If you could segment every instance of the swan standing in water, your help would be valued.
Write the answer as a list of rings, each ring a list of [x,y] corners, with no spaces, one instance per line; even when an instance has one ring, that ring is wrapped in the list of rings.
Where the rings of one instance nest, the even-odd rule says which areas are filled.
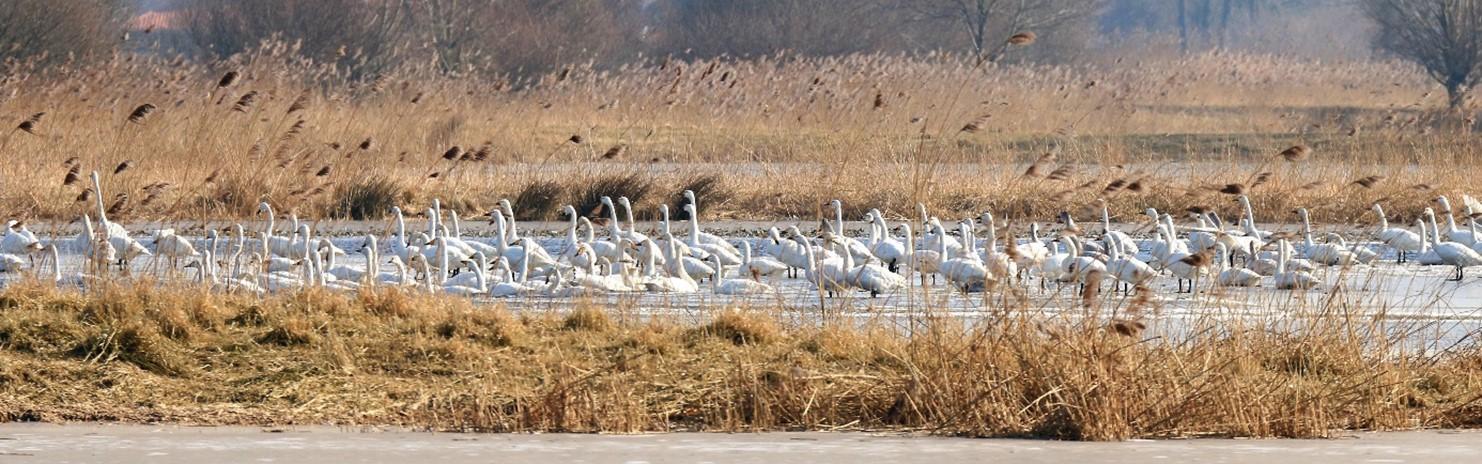
[[[811,244],[807,243],[805,238],[800,235],[794,235],[792,239],[800,243],[808,259],[804,269],[805,278],[812,283],[820,290],[826,293],[828,297],[833,298],[836,294],[844,292],[849,288],[845,280],[844,261],[842,257],[836,256],[821,259]]]
[[[947,281],[960,290],[966,292],[976,288],[983,288],[993,277],[983,263],[981,259],[972,248],[971,232],[969,223],[962,223],[960,227],[963,238],[964,246],[956,257],[941,262],[938,271]],[[947,256],[946,241],[938,241],[938,251],[941,256]],[[944,234],[941,230],[937,232]]]
[[[122,226],[112,222],[107,219],[101,187],[98,173],[94,170],[91,174],[100,226],[107,239],[117,251],[118,264],[124,269],[126,274],[129,270],[128,263],[138,256],[148,256],[152,253],[136,240],[132,238],[127,230]]]
[[[733,245],[723,238],[709,233],[701,232],[697,236],[699,242],[722,248],[733,256],[740,254],[739,250]],[[685,190],[683,194],[688,203],[685,207],[690,219],[698,229],[699,213],[700,209],[698,203],[695,193],[691,190]],[[665,222],[667,222],[667,205],[661,205],[665,213]]]
[[[834,218],[832,224],[825,220],[825,228],[834,234],[837,240],[845,252],[852,254],[855,260],[862,261],[867,259],[873,256],[869,248],[863,243],[855,239],[845,236],[844,231],[844,225],[842,207],[842,202],[838,199],[829,201],[834,211]]]
[[[908,245],[897,240],[891,236],[882,213],[877,209],[872,209],[865,218],[870,222],[870,233],[867,245],[873,255],[886,265],[890,272],[899,272],[899,265],[907,254]]]
[[[1110,237],[1110,240],[1102,239],[1110,246],[1116,246],[1119,253],[1130,256],[1136,255],[1139,251],[1137,243],[1126,233],[1113,229],[1110,220],[1108,204],[1105,199],[1097,199],[1101,206],[1102,223],[1105,237]]]
[[[1435,200],[1441,207],[1446,216],[1447,224],[1443,237],[1451,242],[1463,244],[1469,247],[1478,242],[1477,238],[1470,230],[1462,230],[1457,227],[1453,211],[1447,197],[1443,195],[1439,197]],[[1432,221],[1431,227],[1436,229],[1436,223]]]
[[[740,265],[741,261],[739,254],[733,246],[723,240],[718,240],[725,245],[720,245],[713,241],[702,240],[702,235],[715,236],[702,233],[699,227],[698,214],[695,208],[695,204],[691,203],[684,207],[689,216],[689,223],[690,235],[687,245],[692,249],[700,249],[711,255],[716,255],[721,263],[726,266]]]
[[[179,267],[179,262],[184,259],[201,256],[189,240],[176,234],[174,229],[166,228],[155,231],[154,237],[155,251],[156,256],[154,261],[157,268],[161,258],[169,260],[170,275],[174,275],[175,270]],[[211,235],[216,234],[216,230],[211,230]]]
[[[1465,244],[1453,241],[1441,241],[1441,235],[1432,209],[1426,208],[1425,215],[1431,226],[1431,246],[1442,261],[1447,265],[1453,266],[1456,271],[1456,277],[1448,280],[1460,282],[1464,277],[1465,267],[1482,266],[1482,255]]]
[[[262,232],[264,253],[275,256],[290,257],[296,257],[299,250],[290,237],[274,236],[275,220],[275,212],[269,203],[261,202],[258,209],[259,213],[267,214],[267,222]],[[293,233],[297,234],[297,227],[292,228]],[[398,218],[400,217],[398,208]]]
[[[1106,241],[1108,256],[1106,267],[1108,273],[1118,281],[1123,282],[1123,292],[1129,291],[1131,287],[1141,286],[1156,276],[1157,272],[1145,263],[1131,256],[1123,256],[1118,246],[1114,243],[1116,239],[1109,237],[1102,237]]]
[[[1395,250],[1397,256],[1396,263],[1405,263],[1407,259],[1407,254],[1413,252],[1421,252],[1424,248],[1424,239],[1414,232],[1400,227],[1390,227],[1384,211],[1380,204],[1376,203],[1371,207],[1379,219],[1379,231],[1376,236],[1381,243]]]

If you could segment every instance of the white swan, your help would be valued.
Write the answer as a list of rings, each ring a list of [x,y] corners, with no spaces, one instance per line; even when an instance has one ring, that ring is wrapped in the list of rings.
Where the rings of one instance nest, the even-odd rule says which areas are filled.
[[[1414,232],[1401,227],[1390,227],[1384,211],[1380,204],[1375,203],[1372,208],[1379,219],[1379,231],[1376,236],[1380,242],[1394,250],[1397,254],[1396,263],[1406,263],[1408,253],[1417,253],[1422,251],[1424,247],[1424,239]]]
[[[870,261],[869,260],[856,266],[850,253],[841,253],[844,262],[842,268],[846,273],[843,279],[848,286],[856,287],[869,292],[872,298],[880,296],[878,295],[892,292],[907,285],[906,278],[889,270],[885,267]],[[830,233],[825,233],[826,240],[831,242],[836,236]]]
[[[877,209],[873,209],[865,216],[870,225],[869,239],[866,243],[872,254],[887,266],[891,272],[898,272],[899,265],[907,254],[907,245],[891,237],[882,213]]]
[[[686,270],[684,265],[679,262],[671,262],[667,268],[668,276],[656,275],[647,277],[644,282],[644,286],[647,291],[657,293],[692,293],[699,290],[699,286],[690,276]],[[671,236],[669,242],[673,242]],[[675,253],[672,249],[669,253]]]
[[[992,277],[978,255],[972,248],[970,225],[963,223],[960,227],[964,240],[964,246],[957,256],[940,263],[938,272],[950,283],[959,290],[966,291],[984,287]],[[946,241],[938,241],[938,253],[943,256],[947,256]],[[942,235],[945,231],[938,230]]]
[[[1016,246],[1017,257],[1016,262],[1019,269],[1024,270],[1038,270],[1043,262],[1050,256],[1050,249],[1042,240],[1040,236],[1040,228],[1038,223],[1031,223],[1029,229],[1030,233],[1030,237],[1028,242]]]
[[[1470,246],[1477,243],[1477,238],[1471,231],[1459,229],[1456,224],[1452,208],[1447,197],[1443,195],[1435,199],[1439,204],[1446,215],[1447,225],[1446,231],[1443,235],[1448,241]],[[1432,228],[1435,228],[1436,222],[1432,221]]]
[[[1420,252],[1414,259],[1417,264],[1425,266],[1444,265],[1445,263],[1435,251],[1429,247],[1430,240],[1429,239],[1428,227],[1425,216],[1423,215],[1417,218],[1417,224],[1422,238],[1422,244]]]
[[[1178,252],[1168,257],[1167,270],[1176,277],[1179,288],[1176,293],[1193,293],[1200,277],[1204,276],[1213,258],[1213,253],[1208,251],[1190,255],[1186,252]],[[1185,281],[1190,282],[1186,292],[1182,286]]]
[[[1277,289],[1286,290],[1304,290],[1315,288],[1318,284],[1317,279],[1305,271],[1289,270],[1286,265],[1290,255],[1284,239],[1280,239],[1280,245],[1276,273],[1272,276],[1274,285]]]
[[[476,265],[473,274],[475,278],[475,282],[473,286],[450,284],[445,283],[442,288],[443,292],[453,295],[467,297],[477,296],[485,293],[487,288],[487,283],[485,275],[485,269],[487,266],[487,256],[482,252],[475,252],[475,258]],[[446,237],[440,237],[436,240],[445,241]],[[447,255],[443,254],[441,259],[446,259]],[[445,268],[447,263],[443,263]]]
[[[1272,233],[1268,231],[1262,231],[1256,228],[1255,224],[1256,222],[1250,200],[1247,195],[1241,195],[1236,199],[1241,205],[1245,217],[1243,218],[1249,221],[1241,224],[1248,236],[1255,237],[1263,241],[1270,239]]]
[[[709,233],[701,232],[697,235],[699,243],[710,244],[725,249],[733,255],[739,255],[740,251],[733,245],[723,238]],[[689,214],[691,221],[698,225],[699,217],[699,208],[696,195],[692,190],[685,190],[683,194],[687,201],[686,210]],[[667,211],[667,205],[661,205],[665,211]]]
[[[1259,285],[1263,276],[1249,269],[1225,266],[1226,258],[1228,251],[1223,244],[1216,244],[1214,247],[1215,253],[1214,258],[1218,266],[1224,267],[1216,277],[1216,284],[1220,286],[1229,287],[1254,287]]]
[[[498,260],[499,271],[502,276],[502,280],[496,283],[490,284],[486,292],[486,296],[503,298],[507,297],[531,295],[540,292],[540,288],[528,285],[524,281],[516,279],[506,260]],[[521,275],[527,273],[528,269],[521,269]]]
[[[1302,232],[1305,245],[1302,251],[1305,258],[1319,264],[1331,266],[1344,266],[1356,264],[1359,260],[1355,254],[1344,247],[1331,243],[1318,244],[1314,242],[1312,235],[1308,212],[1304,207],[1296,210],[1301,222]],[[1286,243],[1284,240],[1277,243]]]
[[[296,257],[299,251],[299,247],[294,246],[294,241],[288,237],[274,236],[275,220],[275,212],[269,203],[265,202],[260,202],[258,211],[267,215],[267,221],[262,234],[265,253],[277,256],[288,257]],[[292,232],[297,234],[297,227],[293,227]],[[398,217],[400,217],[398,208]]]
[[[1127,286],[1137,287],[1144,284],[1158,275],[1150,266],[1134,257],[1122,255],[1120,248],[1115,242],[1115,238],[1108,236],[1103,236],[1106,243],[1108,257],[1106,264],[1106,268],[1109,275]]]
[[[625,231],[621,228],[622,223],[618,218],[616,206],[610,197],[605,196],[601,198],[602,205],[606,208],[609,214],[609,238],[615,240],[620,237],[625,238],[634,243],[641,243],[649,237],[633,230]],[[632,211],[629,211],[630,216]]]
[[[943,244],[952,257],[961,251],[962,245],[957,239],[949,235],[945,234],[945,229],[937,218],[932,217],[926,220],[926,229],[923,230],[921,249],[935,251],[940,249]],[[950,259],[944,256],[943,259]]]
[[[184,259],[197,257],[201,255],[195,248],[188,239],[176,234],[174,229],[167,228],[157,230],[154,235],[155,255],[159,258],[169,259],[169,266],[172,272],[179,266],[179,262]],[[214,235],[217,231],[213,230],[210,232]]]
[[[100,225],[108,240],[118,253],[119,264],[127,271],[129,262],[133,259],[140,256],[147,256],[151,254],[149,250],[136,240],[132,238],[125,228],[108,220],[106,215],[98,172],[93,171],[91,175]]]
[[[999,276],[1005,279],[1012,279],[1018,276],[1018,265],[1015,259],[1006,252],[997,252],[997,229],[994,217],[990,212],[984,212],[981,217],[987,234],[981,254],[982,260],[990,275]],[[1008,246],[1015,246],[1011,236]],[[971,240],[967,241],[973,246],[977,245]],[[1017,246],[1014,251],[1017,253]]]
[[[773,277],[782,274],[788,270],[789,266],[774,258],[765,256],[753,256],[750,242],[742,241],[742,262],[738,268],[738,275],[759,281],[763,277]]]
[[[4,236],[0,240],[0,254],[11,255],[18,257],[26,257],[30,258],[43,251],[43,246],[33,233],[26,229],[25,224],[12,220],[7,222]]]
[[[1137,254],[1139,250],[1137,243],[1126,233],[1112,229],[1109,214],[1109,210],[1108,205],[1105,199],[1097,199],[1101,206],[1102,223],[1105,237],[1110,237],[1110,239],[1103,239],[1108,245],[1118,247],[1119,254],[1129,255],[1129,256]]]
[[[585,232],[582,242],[592,249],[598,258],[604,258],[611,262],[617,262],[626,258],[627,248],[626,244],[633,243],[624,237],[616,236],[601,240],[595,239],[595,227],[586,217],[580,217],[579,221]]]
[[[831,298],[837,294],[848,290],[843,258],[836,256],[821,259],[811,244],[806,243],[806,239],[800,235],[795,235],[791,238],[801,244],[808,259],[804,269],[805,278],[812,283],[821,291],[825,292]]]
[[[842,201],[835,199],[830,202],[834,211],[834,220],[832,224],[825,220],[825,224],[836,237],[842,248],[853,256],[855,260],[862,261],[867,259],[873,256],[869,248],[863,243],[855,239],[845,236],[844,231],[844,225],[842,207]]]
[[[809,266],[810,259],[807,253],[807,245],[801,244],[796,241],[782,238],[780,232],[775,226],[769,229],[771,244],[766,247],[766,253],[787,266],[792,278],[797,276],[796,271],[805,269]]]
[[[398,257],[404,261],[410,258],[408,249],[411,245],[408,239],[403,211],[399,206],[393,206],[391,210],[393,217],[395,233],[388,238],[387,243],[388,248],[392,255]]]
[[[711,260],[716,269],[716,277],[712,279],[712,291],[717,294],[728,295],[754,295],[775,293],[775,289],[770,285],[755,280],[743,278],[733,278],[729,279],[723,278],[723,268],[718,256],[712,255]]]
[[[1482,266],[1482,255],[1465,244],[1453,241],[1441,241],[1441,237],[1433,209],[1427,208],[1424,213],[1431,226],[1431,246],[1444,263],[1454,267],[1456,271],[1456,277],[1450,281],[1461,281],[1464,277],[1465,267]]]
[[[718,240],[722,245],[713,240],[709,241],[702,240],[702,235],[709,235],[702,232],[699,227],[698,214],[693,203],[684,206],[685,210],[689,215],[689,225],[690,235],[687,244],[691,249],[700,249],[711,255],[716,255],[724,266],[740,265],[741,261],[739,254],[733,246],[723,240]],[[719,238],[712,235],[709,237]]]
[[[627,232],[629,240],[635,240],[644,238],[648,238],[644,234],[637,232],[636,223],[631,203],[629,199],[625,196],[619,196],[618,201],[624,208],[628,228]]]

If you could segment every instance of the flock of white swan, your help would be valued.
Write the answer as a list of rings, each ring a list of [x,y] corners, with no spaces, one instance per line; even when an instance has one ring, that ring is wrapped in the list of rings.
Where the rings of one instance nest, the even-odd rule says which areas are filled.
[[[1146,210],[1153,236],[1137,239],[1113,226],[1103,200],[1098,235],[1079,226],[1067,212],[1055,218],[1060,227],[1051,237],[1042,236],[1038,223],[1029,225],[1027,238],[1014,236],[989,213],[947,225],[918,204],[919,218],[891,225],[878,209],[864,215],[869,234],[856,238],[845,235],[842,203],[832,200],[833,215],[812,238],[794,226],[770,229],[763,240],[729,240],[702,230],[694,192],[686,192],[687,230],[678,236],[671,228],[668,206],[660,206],[660,220],[649,235],[636,230],[629,200],[602,198],[606,213],[604,237],[597,237],[598,227],[569,205],[562,210],[568,221],[563,242],[550,249],[521,234],[509,201],[490,214],[493,240],[464,237],[457,212],[445,214],[437,200],[426,212],[426,231],[409,231],[401,209],[392,208],[394,232],[383,238],[369,233],[353,253],[364,254],[364,265],[350,264],[345,251],[297,219],[281,234],[271,205],[259,205],[267,223],[251,241],[241,224],[196,242],[164,228],[142,241],[106,217],[97,173],[92,175],[98,227],[91,216],[83,216],[84,230],[75,237],[43,242],[12,220],[0,242],[0,272],[23,272],[27,268],[62,285],[86,287],[115,273],[129,273],[131,260],[147,256],[156,273],[165,272],[217,291],[263,294],[307,287],[352,290],[367,286],[400,286],[469,297],[574,296],[632,292],[749,295],[773,294],[778,281],[799,279],[827,296],[892,294],[910,286],[916,277],[969,293],[1003,285],[1099,285],[1109,280],[1114,288],[1146,290],[1148,282],[1164,274],[1177,279],[1179,293],[1193,293],[1199,285],[1307,290],[1321,284],[1311,273],[1320,267],[1377,265],[1382,253],[1393,253],[1398,264],[1450,266],[1459,282],[1468,267],[1482,266],[1482,246],[1476,224],[1482,205],[1465,195],[1467,228],[1459,228],[1447,197],[1436,198],[1445,225],[1429,207],[1412,229],[1392,226],[1379,203],[1372,206],[1378,225],[1350,244],[1342,235],[1327,233],[1320,242],[1313,235],[1306,210],[1297,210],[1300,235],[1259,230],[1248,197],[1238,197],[1243,213],[1236,228],[1228,228],[1215,212],[1189,212],[1192,224],[1178,225],[1170,214]],[[80,272],[63,273],[62,252],[84,257]],[[627,217],[617,216],[621,204]]]

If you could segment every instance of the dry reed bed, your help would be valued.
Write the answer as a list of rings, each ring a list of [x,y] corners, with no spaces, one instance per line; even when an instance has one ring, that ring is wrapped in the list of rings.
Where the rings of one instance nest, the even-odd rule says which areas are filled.
[[[1305,142],[1328,167],[1292,176],[1273,168],[1285,189],[1263,188],[1273,200],[1257,204],[1265,218],[1299,207],[1344,201],[1332,216],[1316,210],[1316,219],[1340,221],[1362,214],[1345,185],[1371,175],[1386,175],[1390,191],[1361,198],[1411,197],[1403,189],[1424,183],[1445,191],[1466,185],[1467,174],[1451,167],[1478,159],[1462,118],[1432,110],[1439,101],[1416,70],[1395,62],[1312,63],[1258,55],[1212,54],[1077,66],[978,67],[952,56],[903,57],[875,55],[824,59],[777,59],[653,62],[604,71],[579,66],[517,80],[443,77],[421,69],[404,69],[372,82],[352,82],[332,68],[295,60],[279,45],[213,65],[128,55],[100,64],[40,68],[28,63],[8,63],[0,87],[0,117],[14,125],[0,136],[1,169],[0,203],[7,217],[73,220],[85,210],[84,187],[67,173],[105,172],[106,202],[118,218],[189,219],[250,216],[263,199],[307,217],[378,217],[393,203],[415,211],[439,196],[465,212],[485,212],[495,200],[556,184],[558,201],[578,201],[596,183],[646,191],[652,200],[669,199],[677,190],[708,176],[722,179],[717,188],[737,201],[716,210],[723,215],[758,219],[808,215],[823,199],[840,198],[860,208],[882,206],[906,215],[921,201],[945,217],[991,202],[1038,216],[1128,192],[1104,191],[1112,181],[1145,179],[1149,201],[1173,210],[1218,203],[1188,192],[1250,181],[1266,160],[1289,146]],[[1021,172],[1046,151],[1058,156],[1040,175],[1071,166],[1061,183],[1023,182]],[[1118,215],[1139,213],[1140,202],[1113,202]],[[1190,176],[1178,166],[1191,159],[1212,165]],[[1418,214],[1420,202],[1392,206],[1401,215]]]
[[[1471,344],[1422,350],[1426,322],[1387,324],[1339,294],[1319,305],[1284,308],[1307,316],[1265,320],[1204,318],[1162,329],[1145,301],[1107,302],[1102,314],[1055,315],[1028,308],[1013,295],[995,296],[979,322],[929,317],[931,309],[904,325],[886,319],[818,318],[810,309],[719,308],[693,320],[642,318],[638,308],[581,306],[566,314],[471,306],[467,301],[389,291],[345,296],[312,291],[258,299],[138,285],[78,294],[27,283],[0,291],[0,420],[171,422],[222,424],[383,424],[466,431],[579,431],[909,430],[968,436],[1035,436],[1090,440],[1197,435],[1320,437],[1337,430],[1472,426],[1482,423],[1482,354]]]

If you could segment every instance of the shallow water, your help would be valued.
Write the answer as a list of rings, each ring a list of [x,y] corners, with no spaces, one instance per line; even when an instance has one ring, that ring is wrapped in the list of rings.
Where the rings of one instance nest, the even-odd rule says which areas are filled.
[[[1140,440],[1112,443],[1096,443],[1011,439],[972,439],[860,433],[781,433],[735,434],[687,433],[631,435],[511,434],[458,434],[320,427],[257,428],[95,424],[0,424],[0,463],[89,463],[315,462],[568,463],[798,463],[821,464],[866,462],[915,463],[977,462],[1046,463],[1073,462],[1087,463],[1182,462],[1283,464],[1292,463],[1469,463],[1482,454],[1482,442],[1475,431],[1428,431],[1344,434],[1334,440],[1242,440],[1238,439]]]

